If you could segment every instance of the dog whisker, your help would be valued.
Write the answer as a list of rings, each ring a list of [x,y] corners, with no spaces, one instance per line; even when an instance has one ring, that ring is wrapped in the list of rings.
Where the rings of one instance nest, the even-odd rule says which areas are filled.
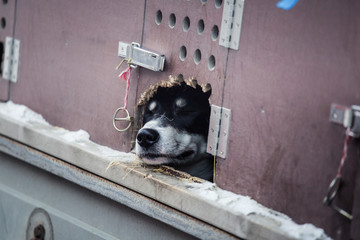
[[[160,118],[165,119],[171,122],[174,121],[174,118],[171,119],[167,117],[165,113],[163,114],[162,114]]]

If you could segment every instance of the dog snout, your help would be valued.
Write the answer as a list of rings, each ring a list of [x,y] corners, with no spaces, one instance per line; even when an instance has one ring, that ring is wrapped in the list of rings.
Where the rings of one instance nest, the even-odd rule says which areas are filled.
[[[145,129],[141,129],[137,135],[137,142],[141,147],[148,148],[154,144],[158,141],[160,137],[159,133],[155,130],[147,128],[143,128]]]

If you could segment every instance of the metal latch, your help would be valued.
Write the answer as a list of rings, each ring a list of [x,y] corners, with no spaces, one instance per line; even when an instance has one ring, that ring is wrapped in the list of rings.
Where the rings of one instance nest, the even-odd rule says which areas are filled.
[[[356,137],[354,138],[360,137],[360,106],[352,105],[354,106],[349,107],[337,104],[333,104],[331,105],[329,121],[340,124],[342,124],[344,127],[349,129],[349,135],[352,137]]]
[[[119,107],[115,112],[113,116],[113,125],[116,130],[120,132],[124,132],[128,130],[134,121],[134,118],[130,116],[130,115],[129,111],[125,108],[123,107]],[[127,127],[123,128],[119,128],[116,126],[116,122],[119,121],[123,121],[128,122],[128,123]],[[120,111],[121,111],[125,112],[127,116],[122,118],[117,117],[117,116]]]
[[[208,138],[207,147],[207,152],[213,155],[216,155],[222,158],[226,158],[227,152],[227,146],[230,126],[231,114],[231,109],[223,108],[212,104],[211,109],[211,113],[210,118]]]
[[[165,56],[145,49],[141,48],[139,43],[134,43],[130,44],[122,42],[119,42],[118,51],[118,56],[131,60],[131,64],[136,65],[155,71],[163,71],[164,67],[165,60]]]
[[[11,38],[12,37],[6,37],[5,44],[4,64],[3,67],[3,78],[12,82],[17,82],[19,60],[19,58],[20,40]]]
[[[221,25],[219,45],[237,50],[238,51],[240,38],[244,7],[244,0],[226,0],[224,3],[222,21]]]

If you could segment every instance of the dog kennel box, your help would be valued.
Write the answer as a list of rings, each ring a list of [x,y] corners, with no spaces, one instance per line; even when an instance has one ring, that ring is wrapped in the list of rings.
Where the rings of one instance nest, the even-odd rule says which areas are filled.
[[[236,37],[238,49],[228,48],[219,44],[230,35],[222,35],[223,21],[232,21],[224,12],[224,7],[233,1],[215,0],[167,1],[163,0],[103,1],[61,1],[7,0],[0,3],[1,22],[0,39],[4,55],[7,36],[20,41],[19,62],[16,82],[3,78],[0,82],[0,99],[25,105],[39,113],[52,125],[71,130],[85,129],[89,134],[92,141],[124,152],[130,152],[135,128],[120,133],[113,128],[112,121],[114,110],[123,105],[126,92],[126,83],[117,76],[125,67],[115,70],[122,58],[118,56],[118,42],[141,44],[142,48],[149,49],[165,56],[165,69],[161,72],[138,67],[132,71],[128,101],[129,115],[134,116],[137,99],[150,85],[167,79],[170,74],[196,78],[201,83],[210,83],[212,87],[211,104],[232,110],[226,158],[217,157],[216,172],[216,184],[222,188],[243,195],[247,195],[268,207],[286,214],[299,223],[310,222],[324,229],[329,236],[336,239],[359,238],[360,210],[358,203],[360,198],[359,163],[359,144],[350,140],[348,158],[343,171],[344,183],[336,203],[345,210],[353,214],[353,221],[348,220],[322,203],[329,184],[336,173],[343,150],[344,128],[328,122],[331,103],[348,105],[359,104],[360,96],[359,66],[360,50],[360,4],[356,1],[299,1],[294,7],[286,11],[277,7],[274,1],[260,0],[234,1],[242,11],[241,24],[234,22],[234,28],[239,28],[240,37]],[[13,166],[13,170],[38,173],[36,169],[20,166]],[[2,57],[2,68],[5,61]]]

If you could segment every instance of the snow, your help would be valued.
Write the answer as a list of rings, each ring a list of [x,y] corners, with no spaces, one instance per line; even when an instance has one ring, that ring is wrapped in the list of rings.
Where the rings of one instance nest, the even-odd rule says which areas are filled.
[[[188,190],[193,192],[203,199],[213,202],[224,207],[237,214],[241,214],[247,216],[258,216],[261,218],[270,219],[278,225],[280,230],[289,236],[290,238],[306,240],[323,239],[331,239],[325,234],[324,230],[316,227],[312,224],[307,223],[302,225],[296,224],[292,219],[285,215],[265,207],[249,197],[236,194],[222,189],[216,186],[216,184],[208,182],[200,183],[196,183],[187,183],[186,186]]]
[[[5,103],[0,103],[0,114],[6,115],[11,118],[13,118],[24,123],[38,123],[43,124],[47,126],[51,125],[39,114],[31,110],[25,106],[24,105],[16,104],[11,101],[9,101]]]
[[[57,127],[52,127],[43,117],[43,116],[33,111],[24,105],[12,103],[14,102],[9,101],[5,103],[0,103],[0,115],[4,115],[11,119],[15,119],[20,122],[26,125],[39,127],[40,126],[46,127],[45,130],[48,134],[52,134],[61,140],[67,143],[77,146],[82,149],[86,148],[88,151],[100,156],[111,161],[115,160],[121,162],[131,162],[138,161],[137,157],[134,154],[117,151],[105,146],[102,146],[91,141],[89,133],[81,129],[77,131],[70,131],[63,128]]]
[[[276,228],[291,238],[308,240],[317,239],[330,239],[321,228],[317,228],[311,224],[305,224],[301,225],[297,224],[285,215],[272,210],[263,206],[247,196],[243,196],[221,189],[214,184],[209,182],[199,183],[183,182],[187,190],[205,201],[209,201],[235,214],[246,216],[255,222],[260,222],[266,224],[270,222],[275,223]],[[125,162],[134,162],[139,161],[134,154],[117,151],[105,146],[102,146],[91,141],[89,133],[83,130],[73,131],[69,131],[65,129],[57,127],[53,127],[39,114],[31,110],[25,106],[8,101],[7,103],[0,103],[0,115],[7,117],[31,126],[45,126],[47,132],[52,131],[56,137],[67,143],[74,145],[108,159],[110,162],[109,167],[114,161]]]

